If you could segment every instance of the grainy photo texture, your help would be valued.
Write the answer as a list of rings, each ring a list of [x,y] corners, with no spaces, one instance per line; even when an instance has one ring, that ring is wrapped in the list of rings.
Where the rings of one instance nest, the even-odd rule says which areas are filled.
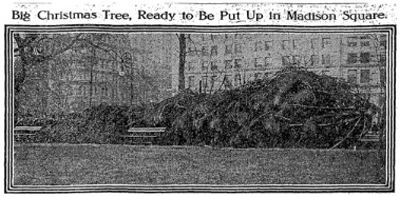
[[[7,93],[7,154],[6,184],[11,191],[20,192],[263,192],[283,191],[288,192],[393,191],[393,103],[394,71],[393,56],[394,26],[354,27],[216,27],[198,28],[194,27],[154,26],[137,27],[133,26],[56,26],[50,27],[28,26],[8,26],[6,35],[7,47],[6,83]]]

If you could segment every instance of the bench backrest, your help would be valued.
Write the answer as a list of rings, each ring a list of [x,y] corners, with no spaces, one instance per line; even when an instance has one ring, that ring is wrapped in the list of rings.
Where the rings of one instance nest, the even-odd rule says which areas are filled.
[[[43,127],[41,126],[17,126],[13,129],[16,131],[38,131]]]
[[[160,133],[165,132],[166,127],[133,127],[128,130],[128,132],[133,133]]]

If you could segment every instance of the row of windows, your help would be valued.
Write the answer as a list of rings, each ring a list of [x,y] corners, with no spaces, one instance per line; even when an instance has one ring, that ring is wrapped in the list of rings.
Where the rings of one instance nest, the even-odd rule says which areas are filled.
[[[360,43],[360,46],[370,46],[370,39],[366,36],[359,37],[347,37],[347,47],[353,47],[358,46],[358,43]],[[310,41],[311,45],[311,49],[318,49],[322,48],[322,49],[331,47],[331,38],[312,38]],[[302,39],[295,39],[291,40],[287,39],[281,41],[281,49],[284,50],[294,49],[292,50],[300,49],[304,43],[301,43]],[[254,41],[254,52],[263,51],[267,51],[273,48],[273,41]],[[218,48],[216,44],[212,46],[202,46],[200,51],[202,56],[218,56]],[[231,44],[225,45],[225,55],[234,54],[238,54],[242,53],[242,44],[239,43],[235,44]],[[195,47],[189,47],[188,50],[189,55],[198,55]],[[386,46],[386,38],[380,38],[379,42],[380,46]]]
[[[282,65],[285,66],[295,65],[304,66],[317,66],[320,62],[321,57],[321,65],[327,65],[331,64],[331,58],[330,54],[324,54],[320,56],[316,55],[312,55],[309,57],[302,57],[297,55],[293,56],[282,56]],[[272,57],[259,57],[253,59],[253,66],[256,68],[268,68],[273,66],[273,61]],[[224,69],[227,70],[234,68],[235,69],[241,69],[243,66],[243,59],[233,59],[231,60],[224,60]],[[218,70],[218,64],[214,61],[202,61],[201,66],[201,71],[209,71],[209,70],[213,71]],[[187,70],[190,71],[194,70],[195,62],[187,62]]]
[[[361,69],[358,76],[358,71],[355,69],[349,69],[347,72],[347,81],[353,83],[358,83],[358,79],[359,79],[359,83],[363,84],[366,83],[370,83],[372,80],[371,75],[371,71],[368,69]]]
[[[220,78],[216,75],[208,76],[202,76],[196,85],[195,82],[195,76],[190,76],[187,78],[188,84],[188,88],[197,88],[201,89],[204,93],[212,88],[215,90],[224,87],[225,89],[229,89],[235,86],[239,86],[243,84],[246,80],[246,79],[242,74],[238,73],[238,74],[231,75],[227,74]],[[347,81],[353,83],[357,83],[366,84],[372,82],[372,74],[370,69],[362,69],[358,71],[357,69],[349,69],[347,72]],[[274,73],[272,72],[257,72],[252,75],[247,75],[247,80],[256,80],[271,77]],[[330,70],[325,70],[320,72],[320,74],[325,75],[329,75]]]
[[[321,62],[322,65],[327,65],[331,64],[331,58],[330,54],[324,54],[320,56],[318,55],[312,55],[309,57],[302,57],[297,55],[293,56],[283,56],[282,59],[282,65],[285,66],[295,65],[308,67],[311,66],[315,66],[319,65],[320,61],[320,57],[322,61]]]
[[[246,79],[244,75],[243,75],[239,73],[232,75],[227,74],[222,77],[219,78],[219,77],[215,75],[209,76],[203,76],[202,75],[201,80],[200,79],[196,85],[195,82],[195,76],[189,76],[187,79],[189,88],[196,88],[197,84],[204,91],[211,88],[215,89],[220,88],[222,82],[222,86],[226,89],[233,88],[231,87],[242,85],[245,81],[252,80],[257,80],[270,77],[275,73],[271,72],[257,72],[253,74],[254,75],[248,74]]]
[[[201,36],[201,40],[203,41],[210,40],[214,41],[214,40],[223,38],[224,39],[242,39],[244,35],[242,34],[225,34],[221,35],[223,34],[218,35],[212,34],[202,34]]]
[[[239,43],[235,43],[237,44],[230,44],[224,45],[224,54],[227,55],[234,54],[238,54],[242,53],[243,44]],[[273,48],[273,42],[275,41],[256,41],[254,44],[254,50],[255,52],[264,51],[268,51]],[[282,50],[293,49],[299,49],[301,46],[300,39],[295,39],[293,40],[282,40],[282,42],[281,46]],[[200,51],[200,55],[205,56],[217,56],[218,54],[218,47],[217,45],[213,45],[211,46],[202,46]],[[316,39],[311,39],[311,48],[313,49],[317,49],[319,45],[320,39],[321,38],[314,38]],[[330,38],[322,38],[322,48],[326,48],[330,47]],[[188,47],[188,54],[192,56],[197,55],[199,55],[196,48],[194,47]]]
[[[118,97],[119,94],[122,100],[123,99],[127,99],[129,98],[129,94],[126,92],[120,92],[118,93],[117,89],[113,88],[109,88],[106,86],[93,86],[92,92],[92,96],[101,96],[113,98]],[[88,85],[82,85],[78,88],[77,95],[80,96],[90,96],[90,86]]]
[[[347,56],[347,62],[348,64],[361,63],[369,63],[372,61],[372,57],[374,57],[368,52],[361,52],[358,56],[358,53],[348,53]],[[377,62],[384,63],[386,60],[386,55],[384,54],[379,54],[377,58]]]
[[[312,38],[310,41],[311,45],[311,49],[317,49],[321,48],[318,46],[320,46],[323,48],[321,49],[328,48],[331,46],[331,42],[330,38]],[[282,50],[294,49],[292,50],[300,49],[302,44],[300,39],[296,39],[292,40],[283,40],[282,43],[282,47],[281,45]],[[271,47],[272,45],[272,40],[271,42]],[[267,51],[267,48],[266,49]]]
[[[93,86],[92,93],[93,95],[106,96],[112,96],[116,95],[116,89],[109,89],[105,86],[103,87]],[[84,96],[89,96],[90,94],[90,89],[89,85],[81,85],[78,90],[77,95]]]
[[[84,80],[88,81],[91,79],[91,75],[89,71],[83,70],[79,71],[79,70],[73,73],[69,72],[66,72],[52,73],[54,78],[55,77],[56,77],[60,79],[67,80]],[[92,79],[94,82],[98,82],[111,81],[115,83],[121,81],[119,76],[112,74],[103,73],[93,72],[92,75]]]
[[[218,49],[217,45],[213,45],[214,46],[203,46],[202,45],[201,50],[199,55],[198,52],[195,47],[189,47],[188,50],[188,55],[192,56],[196,55],[207,56],[205,57],[212,56],[217,56],[218,54]],[[224,45],[225,47],[225,55],[232,54],[241,54],[242,52],[242,44],[227,44],[229,45]]]
[[[312,55],[309,57],[305,57],[297,55],[291,56],[282,56],[282,66],[288,66],[295,65],[308,67],[311,66],[316,66],[320,64],[323,65],[331,65],[331,54],[323,54],[321,55]],[[348,53],[347,58],[347,64],[362,63],[370,63],[372,55],[368,52],[363,52],[359,54],[357,53]],[[255,69],[256,68],[267,68],[273,66],[272,57],[259,57],[253,59]],[[239,69],[243,67],[243,59],[234,59],[230,60],[224,60],[224,69],[227,70],[234,68]],[[218,64],[214,61],[202,61],[201,66],[201,71],[209,71],[209,70],[213,71],[218,70]],[[387,60],[385,54],[381,54],[377,57],[377,61],[383,63]],[[195,69],[195,62],[187,62],[187,70],[191,71]]]
[[[358,37],[356,36],[347,38],[347,46],[350,47],[358,47],[356,46],[366,47],[370,46],[371,39],[372,40],[380,45],[378,46],[386,46],[386,35],[380,35],[379,37],[377,36],[364,36]]]

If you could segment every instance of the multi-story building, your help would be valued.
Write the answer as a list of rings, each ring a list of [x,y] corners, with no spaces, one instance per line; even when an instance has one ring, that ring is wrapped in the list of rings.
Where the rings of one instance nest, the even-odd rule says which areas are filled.
[[[27,77],[23,93],[20,98],[21,113],[40,114],[80,111],[89,107],[102,103],[124,105],[129,105],[150,102],[156,102],[171,96],[171,68],[176,58],[171,55],[170,44],[172,35],[136,34],[86,34],[81,36],[78,42],[72,47],[56,57],[31,67],[33,68],[27,71]],[[14,66],[18,71],[20,63],[16,57]]]
[[[384,87],[386,63],[386,35],[382,34],[305,34],[271,33],[259,34],[191,34],[191,42],[188,42],[185,73],[186,87],[196,91],[210,93],[215,91],[233,88],[249,81],[273,76],[275,72],[287,66],[298,66],[317,73],[338,77],[359,84],[363,92],[371,96],[372,102],[379,103],[380,95],[384,93]],[[173,79],[177,80],[176,72]]]

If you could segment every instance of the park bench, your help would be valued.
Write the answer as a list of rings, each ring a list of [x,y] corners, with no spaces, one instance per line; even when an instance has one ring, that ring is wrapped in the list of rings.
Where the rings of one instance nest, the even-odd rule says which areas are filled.
[[[166,129],[165,127],[131,127],[127,132],[127,134],[124,134],[119,137],[125,138],[124,142],[127,142],[133,144],[153,144],[155,141]]]
[[[43,127],[41,126],[16,126],[14,129],[14,141],[17,142],[34,142],[36,139],[37,135],[37,131],[38,131]]]
[[[369,134],[369,133],[365,135],[359,140],[362,142],[379,142],[379,135],[377,134]]]

